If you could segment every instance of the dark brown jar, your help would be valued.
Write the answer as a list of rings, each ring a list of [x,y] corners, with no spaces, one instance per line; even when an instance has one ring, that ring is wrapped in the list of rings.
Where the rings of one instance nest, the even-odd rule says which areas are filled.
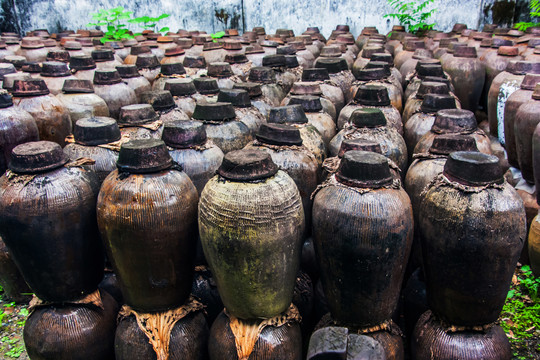
[[[69,66],[72,73],[76,78],[83,80],[88,80],[93,81],[96,67],[95,63],[92,57],[88,55],[83,55],[79,56],[75,56],[70,58],[69,62]]]
[[[133,89],[123,82],[119,74],[116,70],[97,70],[93,79],[95,93],[102,98],[106,102],[109,109],[110,116],[116,119],[119,119],[120,109],[124,106],[137,103],[137,97]]]
[[[314,126],[320,133],[326,146],[327,146],[336,134],[336,124],[330,115],[324,112],[322,102],[320,97],[311,95],[298,95],[290,97],[289,105],[301,105],[308,119],[308,123]]]
[[[166,124],[163,130],[162,139],[169,148],[169,153],[173,160],[182,166],[183,170],[189,177],[197,189],[199,195],[210,178],[214,176],[216,171],[222,163],[224,155],[220,148],[207,139],[206,131],[204,125],[197,121],[189,121],[178,120]]]
[[[152,84],[160,73],[161,71],[161,65],[156,55],[152,54],[141,54],[137,56],[135,64],[140,74],[148,80]]]
[[[248,126],[239,120],[233,106],[229,103],[218,102],[208,103],[199,102],[196,106],[193,115],[193,119],[200,120],[205,124],[205,128],[208,138],[222,150],[226,155],[229,151],[242,149],[247,143],[253,139],[251,132]]]
[[[159,90],[164,90],[165,84],[167,80],[172,79],[184,77],[186,76],[186,72],[184,66],[180,63],[167,63],[161,65],[160,74],[158,74],[156,80],[152,84],[152,90],[156,91]]]
[[[235,76],[233,72],[230,64],[226,62],[217,62],[208,64],[207,75],[208,77],[216,80],[219,88],[222,89],[232,89],[235,83],[242,81],[239,78]]]
[[[277,84],[277,77],[275,71],[268,67],[252,67],[248,77],[249,81],[260,85],[261,89],[262,95],[265,100],[264,102],[268,103],[272,107],[279,106],[281,102],[286,95],[285,89],[281,85]]]
[[[448,95],[450,94],[449,89],[446,83],[442,82],[430,81],[425,80],[421,81],[418,90],[413,93],[406,101],[402,115],[402,120],[404,127],[411,116],[412,116],[420,110],[425,95],[429,94]],[[458,109],[458,101],[455,96],[452,94],[456,102],[456,106]]]
[[[486,68],[486,79],[484,85],[483,96],[482,103],[487,105],[487,95],[488,93],[494,78],[500,73],[505,70],[509,62],[513,60],[520,60],[519,51],[518,47],[512,46],[501,46],[497,49],[496,56],[488,57],[485,59],[484,64]]]
[[[324,97],[331,101],[335,107],[336,113],[336,118],[339,113],[345,104],[345,100],[343,92],[340,87],[331,82],[329,74],[327,69],[322,68],[305,68],[302,73],[302,82],[311,83],[315,83],[319,85],[322,93]],[[294,84],[292,90],[290,91],[294,91]]]
[[[259,131],[260,126],[266,123],[266,119],[256,107],[252,105],[248,92],[246,90],[236,89],[221,89],[218,95],[218,102],[229,103],[233,106],[236,114],[237,120],[245,124],[250,130],[253,136]]]
[[[419,218],[424,268],[426,279],[428,302],[430,307],[437,316],[453,325],[464,326],[486,325],[496,321],[504,305],[514,271],[526,237],[526,218],[523,202],[515,190],[505,181],[497,157],[476,152],[453,152],[449,157],[440,178],[428,188],[420,206]],[[499,229],[494,233],[493,228]]]
[[[455,48],[453,56],[442,64],[445,72],[449,74],[457,96],[460,100],[462,108],[473,111],[477,110],[485,79],[485,67],[478,59],[476,53],[476,48],[465,46]]]
[[[287,96],[281,103],[282,107],[283,106],[289,105],[291,97],[296,96],[313,96],[318,97],[320,101],[322,106],[322,111],[330,116],[334,124],[337,119],[337,115],[336,108],[332,101],[322,92],[321,85],[317,82],[296,82]],[[333,88],[336,90],[342,95],[341,89],[337,88]]]
[[[65,138],[72,132],[72,125],[69,110],[65,107],[63,103],[50,93],[44,81],[40,79],[32,79],[30,80],[15,80],[12,92],[13,96],[13,103],[16,109],[23,110],[31,114],[35,121],[39,131],[39,139],[56,142],[62,146],[65,146]]]
[[[414,359],[421,360],[428,360],[432,359],[449,360],[457,359],[470,360],[484,359],[485,360],[510,360],[512,357],[512,352],[510,344],[504,331],[499,325],[493,324],[483,331],[466,330],[460,331],[449,331],[449,325],[445,324],[428,310],[419,320],[414,331],[412,338],[412,355]]]
[[[530,100],[537,83],[540,83],[540,75],[536,74],[527,74],[520,85],[520,89],[512,93],[507,100],[504,109],[504,127],[505,147],[509,164],[513,167],[519,168],[519,165],[517,157],[516,148],[514,128],[514,121],[518,110],[521,105]]]
[[[313,226],[314,242],[319,264],[324,292],[333,319],[341,324],[348,324],[363,327],[375,326],[390,320],[397,304],[406,265],[413,239],[413,217],[411,204],[408,195],[401,187],[399,180],[393,179],[386,157],[372,152],[350,151],[344,154],[338,172],[330,177],[326,186],[317,193],[313,202]]]
[[[126,137],[132,140],[155,139],[161,139],[164,126],[158,114],[154,110],[150,104],[135,104],[122,107],[120,111],[118,122],[122,136]]]
[[[68,109],[73,127],[79,119],[90,117],[98,116],[109,117],[109,109],[106,102],[100,97],[94,93],[94,88],[91,80],[67,79],[64,83],[62,90],[62,93],[55,95],[64,105]]]
[[[199,77],[199,72],[203,71],[206,67],[206,62],[203,56],[188,55],[187,52],[184,58],[183,64],[186,70],[187,75],[193,78],[195,78]]]
[[[391,104],[394,107],[401,113],[403,109],[403,92],[401,84],[392,77],[388,65],[382,63],[370,62],[364,69],[360,71],[356,77],[357,81],[354,82],[352,86],[351,92],[355,95],[360,85],[376,85],[386,87],[387,89]]]
[[[193,83],[197,92],[197,93],[192,95],[196,102],[217,102],[217,96],[220,90],[216,80],[208,77],[199,77],[193,79]]]
[[[152,84],[143,76],[139,72],[135,65],[120,65],[115,67],[124,82],[134,91],[137,98],[137,102],[140,102],[142,93],[152,90]]]
[[[319,58],[315,63],[314,68],[324,68],[328,71],[331,81],[335,84],[340,87],[344,95],[345,103],[348,103],[353,98],[354,94],[351,93],[351,87],[355,79],[354,75],[352,73],[348,68],[345,59],[339,58]]]
[[[96,294],[100,297],[95,303],[84,304],[66,303],[59,305],[49,305],[36,307],[26,321],[24,329],[24,343],[29,357],[38,360],[67,360],[89,358],[93,359],[114,360],[114,336],[116,328],[116,319],[119,307],[113,297],[103,290]]]
[[[0,179],[0,220],[2,237],[27,283],[40,299],[51,302],[60,302],[76,300],[95,291],[103,276],[103,255],[96,224],[95,205],[99,184],[95,172],[79,167],[64,167],[69,160],[58,144],[46,141],[24,143],[13,149],[10,166],[11,174],[9,178],[5,175]]]
[[[32,290],[27,285],[21,273],[11,256],[8,249],[2,239],[0,237],[0,284],[4,291],[3,296],[8,301],[13,301],[19,304],[27,304],[31,299]]]
[[[42,63],[42,70],[39,78],[44,80],[52,95],[56,95],[61,93],[65,80],[70,79],[78,79],[72,75],[66,63],[62,62],[54,61],[47,61]]]
[[[21,56],[25,57],[27,61],[38,62],[42,62],[46,61],[48,51],[39,37],[24,37],[21,41],[19,49],[15,51],[15,55]]]
[[[271,318],[285,311],[291,303],[296,276],[299,269],[302,239],[304,232],[304,216],[301,198],[297,187],[292,178],[278,168],[266,152],[255,150],[241,150],[226,154],[217,176],[211,178],[202,192],[199,207],[199,226],[200,236],[205,256],[213,273],[223,302],[229,313],[242,319]],[[239,267],[235,264],[246,264]]]
[[[175,103],[178,108],[184,112],[187,116],[192,117],[193,113],[195,109],[196,103],[194,96],[197,92],[194,83],[192,79],[181,79],[169,79],[165,82],[164,89],[170,92],[173,97]]]
[[[157,90],[145,92],[141,94],[141,103],[146,104],[150,104],[159,116],[161,122],[165,124],[171,121],[182,120],[189,120],[189,116],[176,106],[172,95],[170,91],[164,90]]]
[[[195,254],[196,234],[196,217],[198,197],[197,190],[186,174],[178,167],[173,167],[173,162],[164,143],[160,140],[134,140],[122,145],[117,163],[117,170],[113,171],[104,181],[100,191],[97,204],[98,224],[104,244],[120,285],[126,304],[139,311],[162,311],[177,307],[186,301],[190,293],[193,270],[192,262]]]
[[[74,142],[66,145],[64,152],[70,159],[89,158],[95,160],[95,164],[87,166],[95,172],[98,178],[100,186],[109,173],[116,169],[116,162],[118,158],[118,151],[113,150],[113,147],[106,145],[120,140],[121,134],[118,125],[114,119],[107,117],[89,117],[78,120],[73,129]]]
[[[519,168],[524,179],[529,183],[534,184],[533,157],[533,147],[532,149],[533,135],[536,127],[540,121],[540,85],[537,85],[532,95],[531,99],[521,105],[517,110],[514,120],[514,133],[515,147]]]

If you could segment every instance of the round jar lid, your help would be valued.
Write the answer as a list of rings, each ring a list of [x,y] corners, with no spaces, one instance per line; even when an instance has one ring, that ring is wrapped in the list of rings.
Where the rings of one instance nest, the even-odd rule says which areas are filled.
[[[115,119],[108,117],[89,117],[87,118],[83,118],[77,121],[73,130],[73,134],[76,142],[82,145],[89,146],[94,146],[114,142],[120,140],[121,136],[120,130]]]
[[[147,139],[143,140],[132,140],[126,143],[122,144],[117,162],[117,168],[122,172],[126,172],[138,174],[151,173],[162,171],[168,169],[173,165],[173,161],[164,142],[158,139]]]
[[[272,145],[285,146],[289,146],[294,145],[298,146],[302,144],[302,139],[299,130],[293,126],[285,124],[265,124],[261,125],[259,131],[256,135],[257,140],[263,143]]]
[[[181,149],[191,148],[191,147],[204,144],[207,140],[207,134],[203,123],[196,121],[177,120],[166,123],[163,130],[162,139],[168,146]]]
[[[308,120],[303,109],[301,105],[287,105],[289,106],[275,107],[270,109],[268,116],[268,123],[293,124],[304,124],[308,123]]]
[[[336,180],[341,183],[354,187],[373,188],[378,188],[390,184],[393,180],[387,158],[383,155],[373,152],[353,150],[349,151],[344,154],[336,175]]]
[[[69,159],[64,153],[59,144],[48,141],[38,141],[36,142],[30,142],[19,145],[14,148],[11,155],[11,160],[9,165],[9,169],[18,174],[35,174],[50,171],[63,166],[67,163]]]
[[[253,181],[262,180],[274,176],[278,171],[278,167],[272,160],[270,154],[267,153],[260,150],[249,150],[240,150],[232,151],[226,154],[221,165],[217,171],[219,175],[228,180],[235,181]]]
[[[499,159],[495,156],[477,152],[458,151],[450,154],[445,164],[443,174],[450,179],[467,185],[478,186],[483,186],[496,183],[500,184],[504,182],[504,175],[502,169],[499,164]]]

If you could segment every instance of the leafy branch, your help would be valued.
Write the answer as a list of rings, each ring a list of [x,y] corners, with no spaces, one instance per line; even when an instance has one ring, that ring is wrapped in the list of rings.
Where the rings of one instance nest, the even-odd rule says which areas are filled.
[[[133,37],[129,32],[126,25],[121,22],[130,18],[133,12],[127,11],[122,7],[118,7],[110,9],[101,9],[97,12],[91,14],[93,22],[86,25],[89,26],[106,26],[107,31],[103,34],[105,35],[99,40],[103,43],[114,41],[120,41],[123,39],[132,39]]]
[[[139,24],[139,26],[146,30],[152,30],[153,32],[166,33],[171,29],[168,27],[163,27],[157,30],[157,23],[162,20],[170,16],[170,14],[163,13],[157,17],[153,17],[145,16],[134,18],[127,21],[130,23]],[[141,33],[137,33],[134,35],[141,35]]]
[[[535,20],[540,17],[540,0],[531,0],[529,5],[530,11],[529,13],[532,20]],[[525,31],[529,28],[532,27],[536,27],[540,25],[538,22],[519,22],[514,25],[514,27],[521,31]]]
[[[415,34],[421,34],[433,29],[436,23],[427,23],[428,19],[437,11],[436,7],[430,10],[426,10],[429,5],[432,4],[436,0],[415,0],[411,1],[401,0],[387,0],[389,5],[396,11],[383,16],[397,20],[399,24],[405,26],[408,31]],[[540,1],[540,0],[532,0],[535,1]]]

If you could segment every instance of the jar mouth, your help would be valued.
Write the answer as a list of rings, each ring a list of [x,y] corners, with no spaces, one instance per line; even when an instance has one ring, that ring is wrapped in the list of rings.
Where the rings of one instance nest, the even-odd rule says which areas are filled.
[[[47,141],[38,141],[36,142],[31,142],[19,145],[13,149],[11,160],[9,164],[9,169],[18,174],[37,174],[47,172],[63,166],[70,160],[59,145],[55,143]]]

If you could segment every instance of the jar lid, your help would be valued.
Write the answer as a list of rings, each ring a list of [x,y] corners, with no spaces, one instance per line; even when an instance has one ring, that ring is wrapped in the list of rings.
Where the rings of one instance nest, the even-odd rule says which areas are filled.
[[[95,62],[100,62],[113,61],[114,59],[114,55],[112,50],[110,49],[105,48],[102,48],[94,50],[90,53]]]
[[[198,93],[205,95],[216,94],[219,92],[219,87],[216,80],[217,79],[202,77],[198,78],[194,78],[193,82]]]
[[[117,162],[117,168],[122,172],[126,172],[138,174],[150,173],[162,171],[168,169],[173,165],[173,161],[164,142],[158,139],[147,139],[143,140],[132,140],[123,144],[122,144]]]
[[[329,80],[330,78],[328,71],[326,68],[304,68],[302,74],[302,81],[322,81]]]
[[[276,81],[276,76],[275,71],[268,67],[254,67],[250,69],[249,77],[248,77],[250,82],[269,83],[275,83]]]
[[[336,30],[340,31],[349,32],[350,30],[350,29],[349,25],[345,25],[341,24],[343,25],[338,25],[336,26]]]
[[[514,57],[519,55],[519,48],[514,46],[500,46],[497,51],[498,55],[505,56],[510,56]]]
[[[492,39],[490,38],[488,39],[482,39],[480,45],[480,47],[486,48],[491,47],[492,41]]]
[[[279,46],[276,51],[277,54],[280,55],[294,55],[296,54],[296,50],[293,46],[289,45],[282,45],[284,46]]]
[[[193,80],[189,79],[176,79],[168,79],[165,83],[164,90],[168,90],[174,96],[189,96],[195,94],[197,91],[193,82]]]
[[[9,63],[0,63],[0,80],[3,80],[4,76],[8,74],[16,73],[17,71],[14,65]]]
[[[269,47],[276,48],[281,44],[283,44],[283,42],[278,42],[274,40],[264,40],[259,44],[263,47]]]
[[[151,52],[151,50],[149,46],[145,45],[133,45],[130,50],[130,54],[136,56],[143,54],[150,54]]]
[[[381,67],[375,68],[369,68],[366,66],[365,68],[359,71],[356,75],[356,79],[360,81],[368,81],[381,80],[389,76],[389,75],[385,69]],[[389,68],[388,71],[389,73]]]
[[[433,125],[431,129],[432,132],[440,134],[445,133],[472,132],[477,129],[477,122],[473,112],[463,109],[447,109],[438,111]]]
[[[215,62],[209,64],[207,74],[212,77],[222,78],[229,77],[233,75],[232,71],[231,66],[229,63],[225,62]]]
[[[174,120],[176,121],[167,122],[164,126],[162,137],[162,139],[168,146],[180,149],[186,149],[194,146],[206,144],[207,138],[207,134],[203,123],[191,120]]]
[[[423,40],[413,39],[411,39],[406,41],[403,47],[404,50],[414,52],[416,49],[425,48],[425,44]]]
[[[355,95],[354,100],[359,103],[363,105],[370,106],[388,106],[391,104],[387,88],[383,86],[379,85],[360,85]]]
[[[372,44],[365,46],[362,50],[362,57],[366,59],[371,59],[371,57],[375,54],[384,52],[384,47],[379,45]]]
[[[134,65],[120,65],[116,66],[116,69],[119,74],[121,78],[130,78],[139,77],[141,76],[136,66]]]
[[[230,103],[234,106],[243,108],[252,106],[250,98],[248,93],[246,90],[238,89],[221,89],[218,95],[217,101],[219,102]]]
[[[540,100],[540,84],[537,84],[534,89],[533,93],[531,97],[535,100]]]
[[[161,74],[168,76],[177,75],[181,75],[186,73],[184,66],[180,63],[166,63],[161,65]]]
[[[80,42],[76,41],[66,41],[63,45],[66,50],[80,50],[82,49],[82,45]]]
[[[232,105],[233,104],[221,102],[203,103],[200,102],[196,104],[193,115],[192,117],[197,120],[208,121],[224,121],[233,119],[237,116]]]
[[[434,113],[440,110],[449,109],[456,109],[456,104],[455,99],[452,95],[439,94],[435,94],[431,93],[424,96],[423,101],[420,108],[422,112],[427,113]]]
[[[291,124],[304,124],[308,123],[308,119],[301,105],[287,105],[289,106],[275,107],[270,109],[268,116],[268,123]]]
[[[540,45],[540,38],[533,38],[528,41],[528,47],[530,48],[534,48],[539,45]]]
[[[454,56],[456,57],[469,58],[476,58],[477,56],[476,48],[475,47],[467,46],[460,46],[454,48]]]
[[[526,74],[520,86],[520,89],[533,91],[534,90],[537,83],[540,83],[540,74]]]
[[[262,180],[274,176],[278,171],[278,167],[272,160],[270,154],[260,150],[244,149],[246,150],[240,150],[232,151],[226,154],[220,167],[218,168],[217,173],[225,179],[233,181],[253,181]]]
[[[463,30],[467,29],[467,25],[465,24],[460,23],[455,23],[452,29],[452,32],[460,34]]]
[[[320,97],[311,95],[296,95],[290,97],[289,105],[300,105],[304,111],[306,113],[319,112],[323,110],[322,103],[321,105]]]
[[[387,122],[386,118],[384,114],[380,109],[376,108],[361,108],[353,111],[348,121],[358,128],[372,128],[377,127],[386,126]]]
[[[431,50],[423,48],[419,48],[415,50],[412,57],[414,58],[412,59],[432,59],[433,57],[433,53]]]
[[[263,27],[253,27],[252,31],[256,33],[258,35],[266,35],[265,28]]]
[[[141,93],[141,103],[144,103],[152,105],[153,109],[157,111],[164,111],[169,110],[176,107],[173,96],[170,91],[166,90],[155,90],[151,91],[148,91]]]
[[[72,79],[66,79],[64,82],[62,89],[64,93],[94,93],[94,88],[92,83],[90,80]]]
[[[129,126],[133,126],[140,125],[148,123],[153,122],[159,119],[159,115],[155,112],[153,107],[149,104],[134,104],[121,107],[118,122],[118,124]]]
[[[295,68],[299,66],[298,59],[295,55],[285,55],[285,60],[287,69],[288,68]]]
[[[302,139],[299,130],[293,126],[285,124],[262,124],[256,136],[257,140],[263,143],[272,145],[283,146],[290,146],[294,145],[298,146],[302,145]]]
[[[12,73],[4,75],[2,84],[2,88],[6,90],[11,91],[13,90],[14,81],[17,80],[28,80],[33,78],[28,73],[22,72],[15,72],[17,73]]]
[[[437,135],[434,137],[433,142],[429,150],[430,153],[444,155],[448,155],[453,152],[458,151],[478,151],[475,139],[471,136],[467,135],[449,134],[443,134],[441,135]]]
[[[342,71],[348,70],[348,66],[346,60],[342,58],[318,58],[315,64],[315,68],[325,68],[328,72],[329,74],[333,74],[338,73]]]
[[[0,108],[5,108],[10,107],[13,105],[12,98],[11,94],[4,90],[0,90]]]
[[[422,81],[416,95],[417,98],[422,99],[423,99],[426,94],[436,94],[445,95],[449,94],[449,89],[447,84],[439,82],[426,81]]]
[[[137,57],[135,65],[136,65],[138,69],[144,69],[142,68],[152,69],[159,68],[161,65],[159,61],[155,55],[153,54],[141,54],[137,56]]]
[[[40,79],[30,79],[26,80],[14,80],[12,92],[13,96],[23,97],[28,96],[40,96],[49,94],[50,92],[44,80]]]
[[[393,180],[387,158],[383,155],[373,152],[360,151],[356,150],[345,152],[342,159],[336,175],[336,181],[352,187],[377,188],[390,184]]]
[[[114,142],[120,140],[121,136],[120,130],[115,119],[108,117],[90,117],[86,118],[83,118],[77,121],[73,129],[73,133],[76,143],[87,146],[94,146]]]
[[[20,47],[23,48],[28,49],[32,49],[43,48],[44,46],[43,42],[42,42],[41,38],[37,37],[23,37],[21,41]]]
[[[46,77],[66,77],[71,75],[70,71],[66,63],[62,62],[51,61],[47,61],[42,63],[42,69],[41,76]]]
[[[185,53],[185,51],[182,47],[178,46],[174,47],[165,49],[164,57],[170,57],[177,56],[181,55]]]
[[[391,75],[391,68],[389,64],[387,62],[377,61],[370,60],[366,65],[364,69],[378,69],[382,68],[384,71],[385,77],[387,77]]]
[[[445,164],[443,174],[450,179],[467,185],[478,186],[483,186],[491,184],[502,184],[504,181],[503,171],[499,164],[499,159],[495,156],[478,152],[458,151],[450,154]]]
[[[511,73],[517,75],[524,75],[528,73],[540,74],[540,62],[533,61],[515,60],[511,60],[508,64],[506,70]]]
[[[238,53],[236,54],[228,54],[226,55],[224,60],[226,63],[233,64],[238,64],[245,63],[249,61],[245,54],[242,54]]]
[[[416,67],[417,74],[420,79],[423,79],[428,76],[439,77],[445,77],[445,75],[442,66],[439,64],[420,64],[420,65]]]
[[[258,84],[250,82],[246,82],[244,83],[237,83],[233,85],[234,90],[235,89],[242,89],[247,91],[250,98],[254,98],[258,97],[262,95],[262,90],[260,84]]]
[[[242,49],[242,45],[241,41],[232,39],[226,39],[223,44],[223,48],[227,50],[240,50]]]
[[[203,45],[208,41],[212,41],[210,40],[209,40],[207,36],[201,35],[203,36],[196,35],[192,35],[192,40],[194,45]]]
[[[338,46],[334,45],[327,45],[329,46],[325,46],[321,49],[320,56],[327,57],[340,57],[342,54],[341,50]]]
[[[263,56],[262,63],[263,67],[272,67],[270,68],[282,67],[286,66],[286,60],[284,55],[279,55],[275,54],[277,55],[268,55],[264,57]]]
[[[261,45],[257,43],[255,43],[250,46],[247,46],[245,50],[245,53],[248,54],[252,54],[265,53],[265,52]]]
[[[322,95],[322,91],[320,85],[316,82],[295,82],[292,87],[290,93],[290,94],[295,95],[311,95],[320,96]]]
[[[192,68],[205,68],[206,66],[206,62],[204,57],[200,56],[190,56],[186,55],[184,58],[183,64],[185,67]]]
[[[9,169],[18,174],[35,174],[50,171],[63,166],[67,163],[69,159],[64,153],[59,144],[48,141],[37,141],[35,142],[29,142],[16,146],[12,151],[11,156],[11,160],[9,164]]]
[[[65,62],[69,62],[71,56],[67,50],[52,50],[48,52],[46,57],[46,61],[54,61]]]
[[[378,52],[371,55],[370,59],[373,63],[374,61],[379,62],[384,62],[388,64],[390,65],[388,66],[393,66],[394,64],[392,55],[387,53],[382,53]]]
[[[496,24],[485,24],[483,28],[483,31],[487,33],[493,33],[493,31],[499,26]]]
[[[41,73],[41,64],[37,62],[27,62],[21,67],[21,71],[22,71],[29,74],[33,73],[38,74],[36,73]]]
[[[95,62],[91,56],[87,55],[78,55],[74,56],[71,56],[69,60],[69,66],[71,69],[78,70],[91,70],[96,68],[96,66]]]
[[[382,151],[380,143],[371,140],[363,139],[343,139],[338,154],[338,158],[342,158],[345,153],[351,151],[364,151],[377,153],[382,155]]]
[[[110,85],[117,84],[122,82],[122,79],[119,74],[117,70],[107,69],[103,69],[105,70],[97,70],[94,72],[94,76],[93,83],[97,85]]]

